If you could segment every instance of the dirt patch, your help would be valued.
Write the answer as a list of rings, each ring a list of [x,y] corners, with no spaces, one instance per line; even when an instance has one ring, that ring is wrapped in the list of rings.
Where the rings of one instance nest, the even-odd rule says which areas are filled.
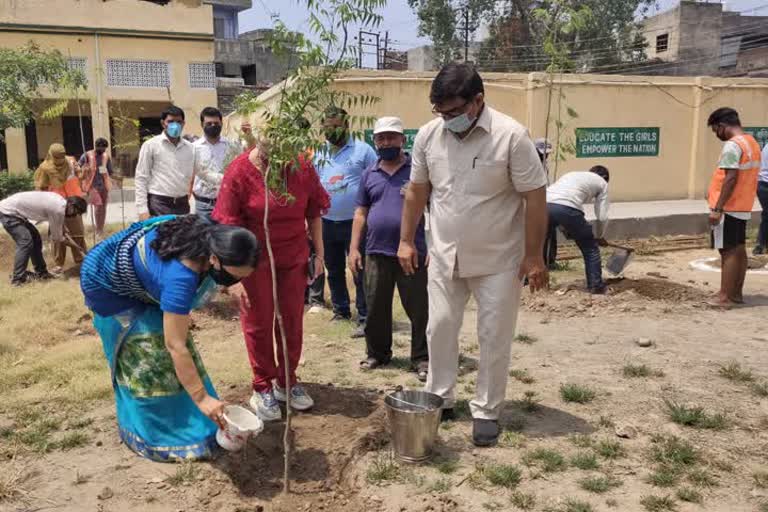
[[[638,279],[622,279],[608,280],[611,295],[617,295],[631,291],[644,298],[654,301],[662,301],[678,303],[696,303],[704,301],[710,296],[706,293],[698,288],[663,279],[642,278]]]

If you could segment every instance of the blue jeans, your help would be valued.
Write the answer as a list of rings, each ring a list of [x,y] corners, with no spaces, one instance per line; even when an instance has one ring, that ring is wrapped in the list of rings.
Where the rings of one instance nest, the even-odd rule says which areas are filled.
[[[757,195],[762,208],[761,219],[757,240],[757,245],[764,248],[768,245],[768,182],[763,181],[759,181],[758,186]]]
[[[573,239],[581,251],[584,259],[587,286],[590,291],[601,291],[605,285],[602,278],[602,266],[599,247],[591,226],[586,220],[583,212],[577,209],[553,203],[547,203],[549,218],[549,232],[547,237],[549,248],[545,248],[545,254],[556,255],[557,247],[556,227],[561,226],[569,239]]]
[[[211,218],[211,216],[215,207],[215,201],[213,204],[196,199],[195,204],[195,214],[207,218],[209,221]]]
[[[352,226],[352,220],[344,221],[332,221],[323,219],[323,241],[325,253],[325,262],[327,269],[327,276],[334,314],[347,318],[351,318],[350,301],[346,278],[347,257],[351,240]],[[358,314],[358,322],[364,325],[367,314],[367,310],[363,280],[364,271],[358,273],[354,280],[356,291],[355,301]],[[364,247],[361,247],[361,253],[364,253]]]

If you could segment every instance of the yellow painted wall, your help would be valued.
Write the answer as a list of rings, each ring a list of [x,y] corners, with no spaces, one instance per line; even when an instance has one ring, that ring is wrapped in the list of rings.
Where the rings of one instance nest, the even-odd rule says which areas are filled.
[[[3,0],[0,4],[0,24],[7,23],[26,25],[68,27],[92,27],[97,23],[102,28],[121,30],[137,30],[162,32],[213,34],[212,5],[202,4],[201,0],[174,0],[166,5],[162,5],[134,0]]]
[[[574,154],[556,163],[551,157],[549,165],[551,178],[572,171],[586,170],[597,164],[605,165],[611,170],[611,198],[615,201],[644,201],[703,197],[722,145],[705,125],[709,114],[718,107],[729,106],[739,110],[744,126],[768,126],[768,79],[716,79],[712,78],[596,75],[566,75],[556,80],[550,106],[550,121],[547,129],[547,104],[550,96],[545,75],[540,73],[524,74],[484,73],[486,98],[489,105],[517,119],[528,127],[533,137],[547,137],[552,141],[556,140],[558,108],[564,125],[562,139],[573,138],[574,128],[641,127],[658,127],[660,131],[659,157],[576,158]],[[407,128],[417,128],[432,119],[428,96],[433,73],[351,71],[336,81],[335,87],[354,93],[378,96],[382,100],[368,111],[354,111],[352,115],[399,115]],[[275,107],[281,89],[279,84],[259,97],[267,108]],[[238,115],[231,115],[226,124],[231,133],[243,122]],[[251,123],[258,127],[261,116],[258,112],[248,117]],[[579,116],[572,120],[565,112],[569,107]],[[557,91],[561,86],[564,96],[561,100]]]
[[[129,37],[90,34],[57,34],[33,32],[5,32],[0,25],[0,47],[18,47],[32,40],[45,49],[57,49],[68,57],[85,58],[88,82],[87,90],[79,94],[80,99],[86,102],[93,113],[92,120],[94,137],[109,137],[109,113],[117,103],[132,103],[134,112],[144,111],[143,116],[157,115],[171,102],[185,110],[187,121],[186,133],[200,134],[199,114],[204,107],[217,105],[216,89],[194,89],[189,87],[188,64],[194,62],[214,62],[214,40],[160,39],[139,36]],[[143,88],[111,87],[106,84],[105,61],[112,58],[119,59],[164,60],[170,63],[171,88]],[[37,118],[39,151],[43,157],[50,143],[61,140],[61,120],[57,119],[48,120]],[[15,173],[27,168],[25,139],[21,136],[8,141],[9,169]],[[49,91],[40,91],[46,99],[60,96]],[[194,9],[183,7],[184,11],[172,11],[178,13],[191,13]],[[137,149],[130,151],[131,161],[135,160]],[[108,0],[104,5],[124,2],[120,0]],[[131,4],[152,4],[131,0]],[[135,104],[144,105],[141,110]],[[25,3],[19,0],[16,5]]]

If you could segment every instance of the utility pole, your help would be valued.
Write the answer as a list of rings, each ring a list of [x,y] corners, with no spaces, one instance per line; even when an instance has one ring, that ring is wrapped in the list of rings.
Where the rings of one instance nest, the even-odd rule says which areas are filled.
[[[382,69],[381,34],[367,31],[360,29],[358,36],[358,67],[363,69],[364,59],[364,55],[373,53],[373,51],[369,52],[364,52],[364,47],[375,47],[376,63],[376,69]]]
[[[469,45],[470,41],[470,34],[474,32],[477,28],[477,26],[471,24],[470,7],[468,0],[463,6],[457,10],[461,10],[461,15],[463,19],[463,24],[457,27],[460,32],[463,32],[464,48],[464,62],[468,62]]]

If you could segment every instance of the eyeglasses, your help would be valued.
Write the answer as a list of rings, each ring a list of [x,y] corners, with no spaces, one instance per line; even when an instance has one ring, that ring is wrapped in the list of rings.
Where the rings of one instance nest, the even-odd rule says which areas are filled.
[[[467,100],[464,104],[451,110],[447,112],[439,111],[435,105],[433,105],[431,111],[435,116],[439,116],[443,118],[449,118],[449,119],[457,117],[465,113],[465,108],[469,105],[471,101]]]

